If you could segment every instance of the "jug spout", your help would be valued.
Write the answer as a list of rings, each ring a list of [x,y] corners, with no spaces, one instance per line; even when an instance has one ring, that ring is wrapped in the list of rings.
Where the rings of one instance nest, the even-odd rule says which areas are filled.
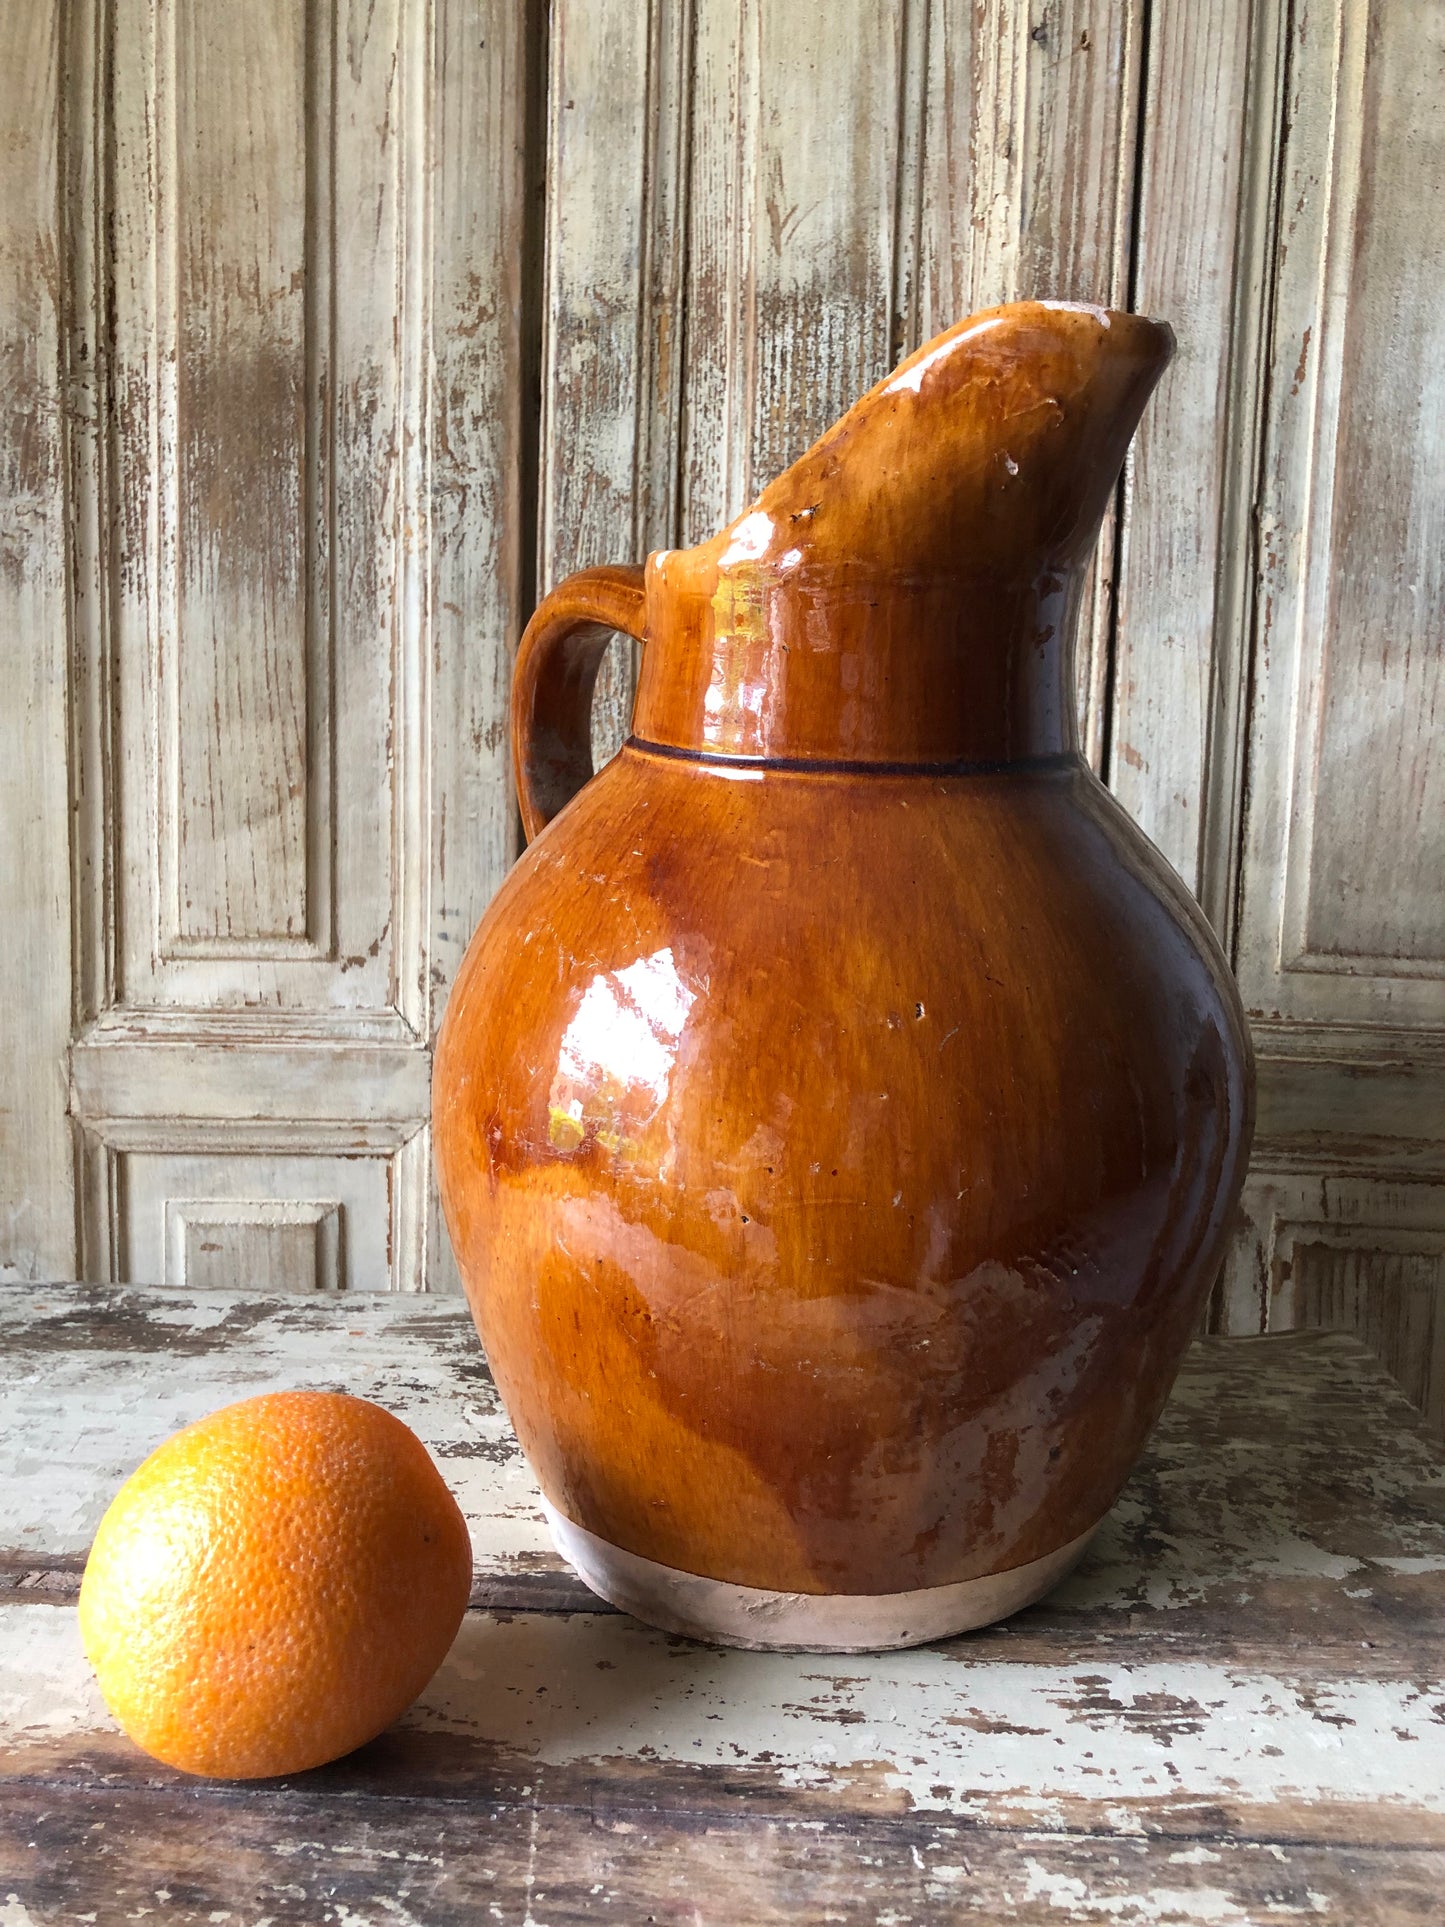
[[[663,746],[728,756],[914,764],[993,762],[1073,752],[1078,744],[1072,669],[1073,636],[1086,564],[1139,416],[1174,347],[1168,326],[1139,316],[1072,304],[1031,301],[982,312],[937,337],[878,384],[719,535],[697,548],[651,556],[646,575],[647,638],[634,715],[634,737]]]

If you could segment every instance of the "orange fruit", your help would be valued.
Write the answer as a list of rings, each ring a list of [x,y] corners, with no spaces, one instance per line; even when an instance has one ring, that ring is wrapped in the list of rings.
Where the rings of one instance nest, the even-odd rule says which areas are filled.
[[[429,1682],[458,1630],[470,1590],[471,1553],[464,1517],[425,1448],[410,1429],[374,1403],[337,1393],[294,1391],[244,1399],[182,1430],[158,1447],[122,1486],[101,1522],[83,1577],[79,1609],[82,1639],[107,1705],[125,1733],[154,1758],[191,1773],[237,1779],[289,1774],[335,1759],[372,1738],[402,1712]]]

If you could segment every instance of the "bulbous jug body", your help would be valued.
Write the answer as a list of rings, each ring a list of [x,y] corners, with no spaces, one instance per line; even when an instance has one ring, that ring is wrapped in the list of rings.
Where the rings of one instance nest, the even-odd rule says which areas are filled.
[[[541,605],[520,654],[513,708],[519,791],[531,842],[481,922],[457,980],[437,1053],[433,1114],[446,1220],[488,1358],[564,1552],[598,1591],[657,1624],[733,1644],[847,1650],[911,1644],[996,1619],[1041,1595],[1076,1559],[1118,1494],[1166,1397],[1220,1261],[1249,1146],[1253,1083],[1247,1032],[1226,963],[1193,899],[1080,758],[1072,700],[1072,632],[1086,560],[1136,420],[1170,350],[1158,324],[1064,304],[1020,304],[964,322],[894,372],[710,545],[576,578]],[[613,626],[645,642],[632,738],[589,782],[585,725],[596,661]]]

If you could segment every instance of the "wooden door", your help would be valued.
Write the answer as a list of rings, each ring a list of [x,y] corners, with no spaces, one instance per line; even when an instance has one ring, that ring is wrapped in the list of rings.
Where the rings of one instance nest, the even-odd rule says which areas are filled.
[[[447,1275],[430,1189],[426,1127],[430,1044],[455,959],[514,850],[501,718],[528,563],[518,502],[525,391],[519,286],[526,249],[525,174],[537,39],[521,9],[456,0],[258,0],[220,8],[195,0],[39,0],[18,10],[0,89],[22,143],[0,143],[8,225],[3,267],[7,429],[3,805],[11,868],[0,976],[6,1021],[4,1257],[12,1272],[178,1284],[414,1288]]]
[[[1435,1423],[1445,1424],[1445,418],[1445,5],[1339,0],[1329,7],[1294,8],[1280,40],[1271,241],[1265,253],[1268,314],[1256,389],[1255,555],[1235,945],[1237,968],[1261,1055],[1265,1129],[1247,1196],[1248,1217],[1221,1311],[1229,1329],[1342,1323],[1360,1329]]]
[[[18,648],[0,800],[19,855],[0,985],[17,1043],[5,1066],[5,1254],[19,1270],[101,1276],[446,1286],[423,1130],[429,1045],[459,948],[514,848],[502,729],[508,655],[536,579],[706,536],[910,347],[980,304],[1039,293],[1139,307],[1173,320],[1181,349],[1146,418],[1097,562],[1078,666],[1088,754],[1203,901],[1235,958],[1260,1049],[1261,1131],[1238,1241],[1212,1316],[1233,1331],[1299,1321],[1355,1324],[1445,1412],[1445,992],[1440,403],[1445,9],[1383,0],[981,0],[554,0],[551,6],[277,0],[219,13],[192,0],[88,0],[60,21],[59,3],[29,9],[22,62],[0,80],[22,104],[27,147],[4,148],[7,395],[5,623]],[[632,668],[615,650],[597,712],[599,748],[624,731]]]

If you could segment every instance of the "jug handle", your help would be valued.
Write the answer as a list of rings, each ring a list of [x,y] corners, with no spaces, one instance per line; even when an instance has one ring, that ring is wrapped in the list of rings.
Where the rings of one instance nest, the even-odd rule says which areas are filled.
[[[530,842],[593,775],[591,748],[591,704],[595,682],[605,650],[614,631],[645,641],[645,573],[640,566],[612,565],[586,569],[569,576],[541,601],[526,627],[516,657],[511,700],[511,738],[519,807],[526,839]]]

